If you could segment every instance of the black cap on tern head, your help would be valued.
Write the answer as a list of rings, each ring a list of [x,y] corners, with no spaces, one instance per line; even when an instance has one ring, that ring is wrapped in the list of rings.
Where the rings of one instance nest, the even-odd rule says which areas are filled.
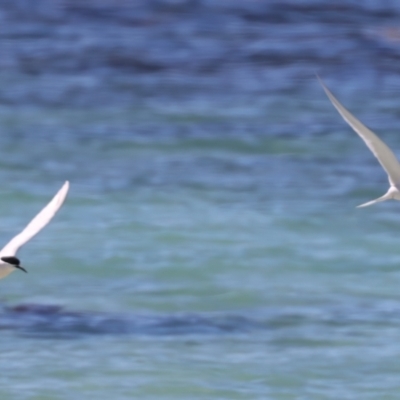
[[[1,257],[0,259],[5,262],[14,266],[14,267],[19,269],[27,273],[27,272],[20,264],[20,260],[16,257],[11,256],[7,257]]]

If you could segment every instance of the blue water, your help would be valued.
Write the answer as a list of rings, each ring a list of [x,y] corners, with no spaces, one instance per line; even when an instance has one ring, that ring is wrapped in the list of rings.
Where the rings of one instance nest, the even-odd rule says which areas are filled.
[[[400,152],[399,120],[400,86],[397,63],[400,35],[397,28],[400,9],[396,2],[302,2],[173,0],[110,2],[38,2],[0,2],[0,182],[1,240],[6,244],[49,200],[67,178],[72,184],[66,203],[48,227],[18,253],[28,274],[16,272],[0,283],[0,399],[8,399],[292,399],[397,399],[400,387],[400,301],[399,202],[386,202],[362,210],[354,207],[386,192],[387,178],[372,154],[332,107],[315,78],[317,72],[337,96],[357,116],[380,135],[394,151]]]

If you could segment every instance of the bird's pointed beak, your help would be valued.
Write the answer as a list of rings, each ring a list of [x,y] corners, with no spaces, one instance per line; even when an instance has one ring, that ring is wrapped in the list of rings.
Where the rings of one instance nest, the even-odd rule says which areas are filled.
[[[15,267],[25,272],[26,273],[27,273],[26,269],[23,267],[19,265],[15,265]]]

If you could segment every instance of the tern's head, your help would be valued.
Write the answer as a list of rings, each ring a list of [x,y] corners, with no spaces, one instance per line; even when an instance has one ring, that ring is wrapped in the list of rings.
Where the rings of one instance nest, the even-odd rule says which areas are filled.
[[[16,257],[10,256],[8,257],[1,257],[0,259],[5,262],[27,273],[27,272],[20,264],[20,260]]]

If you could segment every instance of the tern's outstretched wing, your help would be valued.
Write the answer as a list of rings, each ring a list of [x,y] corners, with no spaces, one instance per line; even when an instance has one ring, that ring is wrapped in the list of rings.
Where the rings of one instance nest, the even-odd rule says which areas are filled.
[[[319,81],[328,97],[334,106],[343,118],[351,127],[363,140],[378,160],[381,165],[384,169],[387,172],[390,184],[400,189],[400,164],[396,157],[389,147],[370,130],[364,125],[345,108],[335,97],[318,76]]]
[[[0,252],[0,257],[7,256],[14,256],[17,252],[19,248],[27,242],[46,226],[54,216],[62,205],[69,189],[69,183],[67,180],[62,187],[57,193],[46,207],[42,209],[39,213],[27,226],[23,231],[12,239]]]

